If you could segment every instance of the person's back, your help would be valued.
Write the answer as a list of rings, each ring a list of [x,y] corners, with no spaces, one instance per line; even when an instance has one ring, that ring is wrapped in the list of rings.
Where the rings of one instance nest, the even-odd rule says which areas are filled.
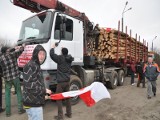
[[[137,72],[141,74],[143,74],[143,70],[144,64],[142,61],[140,61],[137,66]]]
[[[55,62],[57,63],[57,81],[58,83],[65,82],[69,82],[70,78],[71,64],[73,60],[73,57],[72,56],[67,54],[68,55],[57,55],[55,54],[53,48],[50,53],[51,59]]]
[[[143,71],[144,65],[144,63],[141,59],[137,66],[138,79],[137,86],[138,88],[140,85],[141,82],[143,84],[143,88],[145,88],[145,79]]]
[[[58,55],[54,53],[55,44],[52,49],[50,51],[50,56],[53,61],[57,63],[57,79],[58,85],[57,83],[56,93],[66,92],[69,91],[70,81],[71,64],[73,60],[73,57],[70,55],[68,55],[68,49],[66,48],[62,48],[61,53],[62,51],[62,55]],[[55,116],[55,119],[58,120],[63,120],[63,116],[62,101],[60,100],[57,101],[58,109],[58,116]],[[69,97],[67,100],[66,98],[66,113],[65,115],[70,118],[72,117],[71,109],[71,105]]]
[[[60,57],[60,62],[58,62],[57,71],[57,79],[59,79],[58,83],[59,82],[66,82],[64,81],[68,82],[70,78],[70,74],[71,68],[72,57],[69,55],[67,55],[65,56],[62,55],[58,57]],[[61,78],[62,77],[61,81],[59,78]]]
[[[134,75],[136,71],[136,68],[134,60],[132,60],[130,65],[131,69],[131,85],[132,85],[136,84],[134,82]]]
[[[19,75],[19,71],[17,61],[17,59],[20,54],[19,54],[15,52],[11,53],[9,53],[3,54],[0,58],[1,65],[3,73],[3,75],[4,79],[8,81],[12,79],[14,79]]]

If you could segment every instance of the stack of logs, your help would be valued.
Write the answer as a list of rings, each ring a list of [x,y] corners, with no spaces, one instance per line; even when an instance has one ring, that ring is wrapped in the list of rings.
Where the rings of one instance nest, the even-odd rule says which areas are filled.
[[[95,56],[100,59],[116,59],[118,53],[119,58],[120,58],[124,59],[125,57],[130,58],[131,56],[133,60],[134,58],[143,59],[144,54],[143,56],[145,50],[143,49],[148,49],[142,43],[133,38],[129,38],[131,37],[127,34],[121,32],[117,33],[119,32],[117,30],[113,30],[107,31],[106,29],[102,28],[101,30],[100,28],[100,33],[98,41],[98,47],[99,48],[95,49],[95,40],[94,40],[88,44],[88,48],[90,49],[90,54],[91,56]],[[119,45],[118,42],[118,33],[119,35]],[[117,52],[118,50],[119,52],[119,53]]]

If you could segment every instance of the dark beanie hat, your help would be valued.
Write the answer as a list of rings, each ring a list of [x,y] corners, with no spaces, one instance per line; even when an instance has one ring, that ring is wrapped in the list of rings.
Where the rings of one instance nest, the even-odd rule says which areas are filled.
[[[62,54],[64,55],[68,55],[68,49],[66,48],[62,48]]]

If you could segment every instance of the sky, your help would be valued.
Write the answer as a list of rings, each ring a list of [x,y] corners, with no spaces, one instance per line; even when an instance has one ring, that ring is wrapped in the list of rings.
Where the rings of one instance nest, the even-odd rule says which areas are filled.
[[[143,41],[143,39],[147,41],[149,45],[149,50],[151,47],[152,40],[155,48],[156,46],[159,50],[160,48],[160,13],[159,15],[160,7],[160,0],[128,0],[128,3],[126,7],[126,10],[131,7],[132,7],[132,9],[124,13],[124,26],[128,25],[128,33],[131,28],[132,32],[132,37],[135,37],[136,32],[141,37],[141,41]],[[118,29],[118,23],[119,19],[121,22],[122,14],[123,10],[126,2],[126,0],[59,0],[62,2],[70,6],[75,9],[85,13],[88,17],[94,24],[99,23],[100,27],[106,27]],[[0,5],[0,38],[8,39],[8,40],[13,42],[14,41],[18,40],[22,21],[31,16],[34,14],[29,11],[22,8],[16,6],[11,3],[10,0],[1,0]],[[157,37],[154,41],[153,40],[157,35]]]

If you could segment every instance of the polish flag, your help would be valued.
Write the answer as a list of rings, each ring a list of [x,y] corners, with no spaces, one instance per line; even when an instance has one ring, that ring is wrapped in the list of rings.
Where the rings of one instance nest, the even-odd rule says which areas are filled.
[[[102,83],[98,82],[95,82],[91,84],[91,85],[80,90],[65,92],[63,93],[53,94],[49,97],[51,97],[51,99],[55,100],[59,100],[67,98],[69,98],[73,97],[78,96],[83,100],[86,105],[90,107],[94,105],[94,104],[102,99],[107,98],[111,98],[110,94],[107,89]]]

